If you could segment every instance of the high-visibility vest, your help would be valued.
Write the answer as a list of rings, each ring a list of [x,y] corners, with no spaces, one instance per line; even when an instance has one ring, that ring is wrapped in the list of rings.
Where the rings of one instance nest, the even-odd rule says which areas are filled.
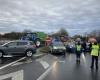
[[[77,51],[81,51],[82,46],[80,45],[76,45],[76,47]]]
[[[99,45],[92,45],[92,49],[91,54],[93,56],[99,56]]]

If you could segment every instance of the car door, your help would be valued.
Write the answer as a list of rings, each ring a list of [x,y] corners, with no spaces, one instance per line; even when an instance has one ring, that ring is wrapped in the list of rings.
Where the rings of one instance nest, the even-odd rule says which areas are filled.
[[[15,51],[17,44],[16,42],[11,42],[5,45],[5,52],[8,54],[16,53],[16,49]]]
[[[19,53],[25,53],[25,51],[27,47],[27,42],[17,42],[17,46],[16,49],[17,53],[21,54]]]

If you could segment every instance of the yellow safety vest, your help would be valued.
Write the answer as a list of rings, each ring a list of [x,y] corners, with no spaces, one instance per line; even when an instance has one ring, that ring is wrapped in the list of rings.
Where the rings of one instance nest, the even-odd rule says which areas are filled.
[[[77,51],[81,51],[81,45],[76,45]]]
[[[93,56],[99,56],[99,45],[92,45],[92,49],[91,54]]]

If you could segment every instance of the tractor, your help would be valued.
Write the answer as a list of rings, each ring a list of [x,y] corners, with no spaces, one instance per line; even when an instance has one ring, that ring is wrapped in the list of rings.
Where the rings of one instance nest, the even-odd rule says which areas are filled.
[[[28,40],[32,41],[37,45],[35,46],[39,47],[45,44],[45,39],[46,41],[47,34],[46,34],[43,32],[36,32],[32,33],[33,32],[29,33],[24,33],[24,34],[21,38],[21,40]]]

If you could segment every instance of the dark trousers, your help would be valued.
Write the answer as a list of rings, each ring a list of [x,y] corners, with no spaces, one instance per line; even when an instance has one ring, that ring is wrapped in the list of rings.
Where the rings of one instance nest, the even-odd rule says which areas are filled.
[[[96,69],[98,69],[98,56],[92,56],[91,68],[94,68],[94,61],[95,63]]]
[[[82,52],[78,51],[76,53],[76,58],[79,59],[80,59],[81,53]]]
[[[80,54],[76,54],[76,57],[80,59]]]

